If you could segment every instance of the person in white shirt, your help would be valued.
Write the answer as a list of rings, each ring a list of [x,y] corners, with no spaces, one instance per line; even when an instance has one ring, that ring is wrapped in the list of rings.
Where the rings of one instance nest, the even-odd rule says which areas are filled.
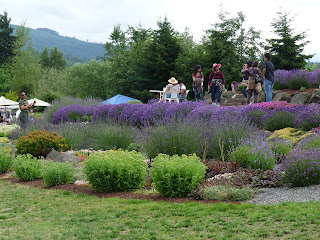
[[[183,84],[181,79],[178,79],[178,84],[180,88],[179,99],[180,102],[186,100],[187,100],[187,90],[185,85]]]

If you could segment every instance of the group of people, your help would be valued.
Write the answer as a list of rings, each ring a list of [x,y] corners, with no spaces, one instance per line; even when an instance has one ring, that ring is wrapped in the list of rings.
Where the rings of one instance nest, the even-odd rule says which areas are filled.
[[[244,64],[242,71],[244,77],[241,85],[243,85],[243,94],[247,99],[247,104],[250,104],[252,94],[254,98],[253,103],[258,103],[258,96],[262,89],[263,84],[264,84],[266,96],[266,102],[272,101],[272,91],[274,83],[274,64],[270,61],[271,57],[269,53],[264,54],[264,61],[262,65],[263,72],[260,71],[259,66],[259,62],[250,60],[248,60],[246,64]]]
[[[244,76],[241,85],[243,85],[243,94],[247,99],[247,104],[250,104],[251,99],[253,95],[253,103],[258,102],[258,96],[262,89],[263,84],[264,84],[267,102],[272,101],[272,90],[274,82],[274,66],[271,61],[271,57],[269,53],[264,54],[264,61],[262,65],[263,73],[259,68],[259,62],[257,61],[248,60],[246,64],[244,64],[242,71]],[[220,70],[221,64],[214,63],[212,67],[212,71],[210,74],[208,84],[208,93],[211,93],[212,104],[220,106],[221,100],[221,94],[225,87],[224,73]],[[205,82],[204,75],[201,70],[201,65],[196,65],[192,74],[194,95],[195,101],[199,100],[204,100],[203,90],[204,80]],[[187,90],[181,79],[176,80],[175,78],[171,78],[165,90],[166,96],[168,98],[172,97],[171,96],[170,92],[175,91],[179,92],[178,97],[182,100],[186,99],[187,95]]]

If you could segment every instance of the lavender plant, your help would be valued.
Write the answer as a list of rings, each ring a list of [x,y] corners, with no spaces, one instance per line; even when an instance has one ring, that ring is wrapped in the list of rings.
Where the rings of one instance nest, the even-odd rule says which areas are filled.
[[[320,160],[319,149],[310,149],[306,150],[300,149],[291,152],[282,165],[282,169],[285,173],[285,179],[288,184],[292,187],[304,186],[308,186],[314,184],[320,184]]]

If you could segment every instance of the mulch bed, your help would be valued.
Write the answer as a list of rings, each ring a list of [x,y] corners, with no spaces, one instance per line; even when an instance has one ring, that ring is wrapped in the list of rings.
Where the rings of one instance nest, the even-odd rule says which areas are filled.
[[[115,198],[115,197],[123,199],[136,199],[143,200],[162,201],[178,203],[190,202],[209,203],[221,203],[221,201],[209,200],[197,200],[185,197],[164,197],[157,193],[144,194],[140,194],[132,192],[123,192],[103,193],[97,192],[93,189],[87,186],[83,186],[74,184],[67,184],[51,187],[45,187],[43,179],[38,179],[31,181],[26,181],[13,177],[5,177],[6,174],[0,174],[0,178],[6,181],[11,183],[15,183],[29,186],[39,188],[51,190],[60,190],[69,191],[77,194],[81,193],[82,194],[92,195],[101,198]],[[227,201],[222,203],[228,203],[241,204],[240,202]]]
[[[296,90],[288,89],[280,90],[283,92],[285,92],[291,95],[293,95],[297,93],[306,92],[313,94],[311,93],[313,93],[315,88],[307,88],[309,89],[305,89],[305,91]]]

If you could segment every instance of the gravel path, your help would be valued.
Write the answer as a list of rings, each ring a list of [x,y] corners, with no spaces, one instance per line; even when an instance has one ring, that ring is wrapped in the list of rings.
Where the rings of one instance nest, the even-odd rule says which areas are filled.
[[[261,204],[277,204],[288,201],[300,202],[313,201],[320,201],[320,185],[314,185],[312,186],[304,187],[290,188],[286,187],[276,188],[263,188],[258,190],[257,196],[253,199],[249,201],[247,201],[248,203]]]

